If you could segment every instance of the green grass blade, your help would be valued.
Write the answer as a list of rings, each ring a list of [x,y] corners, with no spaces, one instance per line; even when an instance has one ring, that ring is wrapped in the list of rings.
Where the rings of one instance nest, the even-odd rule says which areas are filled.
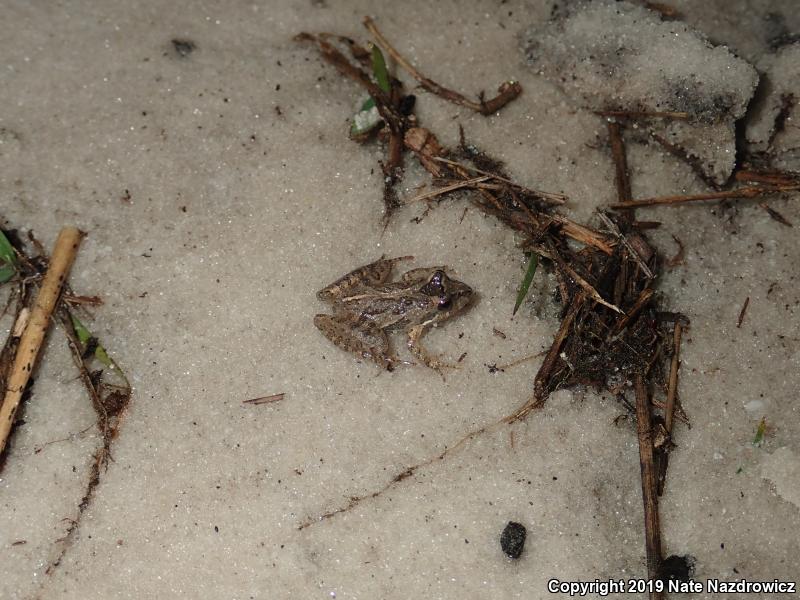
[[[384,57],[381,51],[377,45],[373,45],[371,56],[373,73],[376,79],[378,85],[382,91],[388,94],[391,90],[389,76]]]
[[[80,321],[77,317],[71,314],[72,324],[79,341],[83,346],[86,346],[92,336],[88,330]],[[94,352],[95,357],[103,364],[108,367],[111,367],[113,363],[112,359],[109,357],[105,349],[98,343]]]
[[[0,230],[0,283],[5,283],[13,277],[17,270],[16,266],[17,262],[16,256],[13,247],[3,232]]]
[[[755,446],[760,446],[763,442],[766,431],[766,420],[763,416],[758,425],[756,433],[752,443]]]
[[[526,273],[518,291],[515,305],[512,314],[515,315],[526,296],[528,292],[538,266],[538,255],[534,253],[535,254],[531,254]]]

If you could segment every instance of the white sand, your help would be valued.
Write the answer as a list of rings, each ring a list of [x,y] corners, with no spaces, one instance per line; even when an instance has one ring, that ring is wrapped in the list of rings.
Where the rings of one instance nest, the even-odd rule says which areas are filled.
[[[62,224],[75,224],[89,232],[70,280],[77,291],[105,297],[91,325],[131,376],[136,394],[98,491],[58,569],[44,574],[79,503],[98,436],[94,430],[34,452],[43,443],[76,434],[94,421],[60,332],[54,332],[0,483],[0,599],[209,598],[545,598],[547,579],[628,578],[646,575],[636,434],[630,422],[613,425],[621,407],[592,393],[560,392],[526,422],[485,435],[347,513],[298,532],[299,523],[380,488],[408,466],[436,455],[472,429],[503,417],[527,399],[539,361],[491,376],[485,364],[510,361],[548,346],[558,322],[549,298],[551,281],[538,275],[531,299],[513,320],[510,315],[524,263],[513,234],[471,208],[461,222],[465,200],[451,200],[415,225],[421,206],[402,209],[385,233],[380,232],[380,148],[347,141],[348,118],[362,93],[290,37],[301,30],[338,32],[364,38],[359,18],[371,12],[389,39],[430,77],[467,92],[492,91],[507,77],[518,78],[525,93],[498,116],[486,119],[420,92],[418,116],[452,145],[460,121],[473,141],[505,160],[522,183],[570,195],[570,214],[581,221],[616,197],[603,120],[570,104],[560,91],[526,66],[517,36],[551,14],[546,2],[445,2],[243,3],[79,2],[56,6],[6,1],[0,31],[0,208],[14,226],[31,227],[49,248]],[[688,314],[693,324],[684,346],[680,390],[694,427],[678,429],[662,511],[665,551],[697,557],[697,578],[796,579],[800,570],[795,472],[800,436],[796,391],[800,382],[796,229],[784,228],[749,201],[729,210],[710,204],[642,211],[640,217],[665,222],[651,239],[668,256],[677,250],[670,233],[686,244],[686,264],[664,274],[665,305]],[[468,352],[461,369],[443,380],[422,366],[384,373],[333,347],[312,325],[312,316],[325,308],[313,293],[332,279],[382,254],[415,254],[417,265],[447,264],[480,293],[473,311],[430,335],[430,347],[453,358]],[[688,166],[652,147],[630,146],[634,196],[703,191]],[[522,558],[512,562],[500,552],[499,536],[508,519],[522,522],[530,535]],[[797,197],[769,202],[800,227]],[[243,407],[242,399],[285,391],[283,403]],[[175,56],[170,39],[192,39],[198,47],[187,59]],[[771,426],[762,448],[750,444],[762,415]],[[747,13],[728,34],[749,35]],[[735,323],[746,296],[751,302],[741,329]],[[414,168],[408,182],[426,179]]]
[[[681,150],[682,154],[696,159],[704,174],[720,185],[727,181],[735,165],[736,152],[734,122],[743,116],[758,81],[758,75],[751,65],[735,56],[724,46],[712,46],[700,32],[677,21],[664,21],[659,14],[628,2],[601,1],[577,3],[562,15],[533,27],[526,33],[523,44],[526,55],[535,70],[562,88],[583,107],[592,110],[616,110],[685,113],[687,121],[653,119],[646,128]]]

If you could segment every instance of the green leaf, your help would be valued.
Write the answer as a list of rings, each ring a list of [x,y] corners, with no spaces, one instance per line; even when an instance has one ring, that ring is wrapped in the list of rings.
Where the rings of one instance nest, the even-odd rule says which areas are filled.
[[[756,433],[752,443],[755,446],[760,446],[763,442],[766,430],[766,418],[763,416],[758,425]]]
[[[73,327],[80,343],[85,347],[92,337],[91,334],[75,315],[70,315],[72,320]],[[94,352],[95,357],[103,364],[107,367],[112,367],[113,363],[112,359],[108,355],[105,349],[98,343]]]
[[[13,247],[3,232],[0,230],[0,283],[4,283],[10,280],[17,271],[17,261],[15,252]]]
[[[534,253],[530,257],[526,273],[520,286],[518,292],[515,305],[512,314],[515,315],[521,305],[527,294],[538,266],[538,255]]]
[[[389,76],[384,57],[380,49],[377,45],[373,45],[371,56],[373,73],[378,85],[383,92],[390,93],[391,89]]]

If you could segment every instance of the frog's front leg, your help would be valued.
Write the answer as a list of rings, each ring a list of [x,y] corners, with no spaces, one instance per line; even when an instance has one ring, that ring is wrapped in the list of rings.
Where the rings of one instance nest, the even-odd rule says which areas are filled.
[[[385,332],[373,322],[360,318],[356,315],[343,313],[333,315],[319,314],[314,317],[314,324],[326,337],[336,345],[363,358],[372,360],[380,366],[392,372],[398,360],[391,351],[389,339]]]
[[[320,300],[333,300],[347,295],[348,291],[361,285],[375,285],[383,283],[389,278],[394,264],[401,261],[413,259],[412,255],[389,259],[383,258],[358,268],[345,275],[322,289],[316,294]]]
[[[428,352],[421,343],[421,339],[425,334],[429,328],[432,322],[429,321],[412,327],[408,331],[408,347],[412,354],[425,365],[433,369],[443,376],[443,369],[447,368],[458,369],[457,365],[446,363]]]

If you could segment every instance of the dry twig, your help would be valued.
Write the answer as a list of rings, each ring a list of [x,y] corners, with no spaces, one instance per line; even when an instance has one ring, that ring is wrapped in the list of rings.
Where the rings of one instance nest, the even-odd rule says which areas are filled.
[[[64,227],[59,234],[48,269],[43,280],[27,325],[19,343],[12,371],[8,380],[4,399],[0,411],[0,454],[4,449],[13,425],[14,418],[24,391],[34,368],[44,339],[49,328],[53,312],[78,250],[83,234],[79,229],[72,227]]]
[[[744,199],[782,192],[800,190],[800,185],[765,187],[745,187],[736,189],[692,195],[683,195],[647,198],[612,204],[610,208],[619,209],[624,209],[660,205],[673,205],[699,201]]]
[[[492,115],[518,96],[522,90],[518,82],[510,81],[501,84],[496,97],[486,100],[480,95],[478,102],[470,100],[459,93],[449,89],[424,76],[399,53],[387,40],[370,17],[365,17],[363,21],[364,26],[370,31],[380,45],[393,59],[427,90],[451,102],[471,109],[484,115]]]
[[[648,578],[653,581],[658,578],[662,559],[662,549],[658,505],[657,482],[657,475],[654,463],[650,401],[643,375],[637,374],[635,381],[636,413],[641,473],[641,483],[645,518],[646,554],[648,573]],[[663,598],[663,594],[652,589],[650,593],[650,600],[659,600]]]

